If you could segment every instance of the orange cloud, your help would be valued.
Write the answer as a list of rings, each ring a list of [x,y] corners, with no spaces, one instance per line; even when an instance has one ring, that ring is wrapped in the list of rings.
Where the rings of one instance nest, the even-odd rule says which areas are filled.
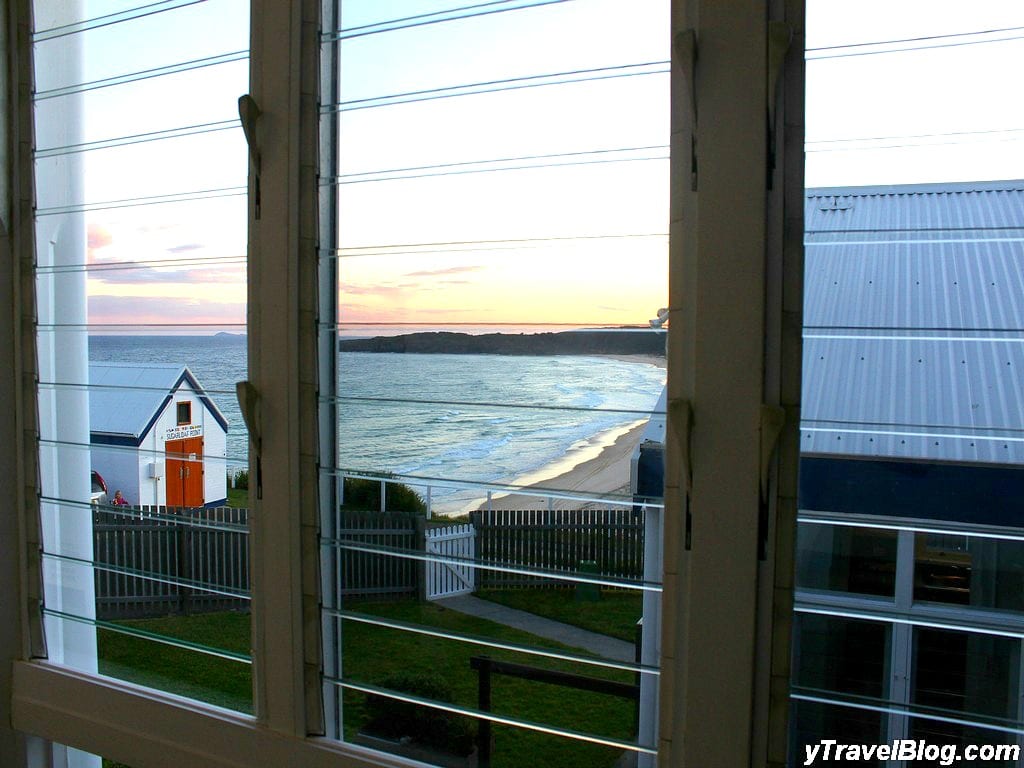
[[[90,251],[108,246],[113,242],[113,238],[110,232],[106,228],[99,224],[91,221],[88,225],[87,236],[88,247]]]

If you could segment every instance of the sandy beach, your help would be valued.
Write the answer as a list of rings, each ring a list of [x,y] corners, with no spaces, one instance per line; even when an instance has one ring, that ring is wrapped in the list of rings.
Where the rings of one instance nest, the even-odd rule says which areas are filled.
[[[653,355],[599,355],[599,357],[604,357],[624,362],[649,364],[665,370],[667,367],[667,359],[665,356]]]
[[[543,490],[600,494],[629,494],[631,457],[647,423],[645,419],[621,429],[610,431],[595,438],[596,445],[589,446],[590,452],[599,447],[597,455],[577,462],[580,457],[572,451],[557,465],[550,466],[517,480],[515,484]],[[495,495],[490,506],[495,509],[546,509],[549,501],[543,496],[510,494],[506,495]],[[579,508],[591,505],[586,502],[556,498],[551,505],[556,509]]]
[[[516,479],[513,484],[534,489],[597,495],[613,494],[622,496],[629,494],[631,458],[648,422],[646,418],[594,436],[584,443],[573,446],[561,460]],[[544,509],[548,507],[548,499],[542,495],[496,494],[489,503],[492,509]],[[600,356],[631,363],[641,363],[655,366],[664,370],[666,366],[666,357],[653,355],[602,355]],[[550,505],[556,509],[573,509],[600,505],[600,503],[555,498]],[[479,508],[486,508],[487,504],[481,504]]]

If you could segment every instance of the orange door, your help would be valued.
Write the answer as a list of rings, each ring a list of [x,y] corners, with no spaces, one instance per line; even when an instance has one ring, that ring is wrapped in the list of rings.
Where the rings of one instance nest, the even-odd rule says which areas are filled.
[[[184,440],[177,440],[165,442],[165,453],[166,505],[173,507],[183,506],[184,492],[183,481],[184,463],[182,459],[184,450]]]
[[[203,437],[197,437],[165,442],[166,505],[170,506],[201,507],[204,503],[203,462]]]

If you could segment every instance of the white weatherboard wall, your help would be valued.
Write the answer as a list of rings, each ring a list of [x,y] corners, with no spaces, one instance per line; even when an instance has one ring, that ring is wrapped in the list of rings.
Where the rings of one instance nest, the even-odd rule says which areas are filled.
[[[170,438],[175,439],[175,432],[186,434],[185,430],[179,430],[176,418],[178,403],[191,402],[192,426],[199,429],[187,430],[188,436],[203,436],[204,504],[210,504],[226,500],[226,433],[187,381],[181,384],[144,438],[140,448],[137,470],[137,480],[142,504],[164,505],[166,501],[166,473],[164,455],[169,430],[173,430]],[[155,461],[161,466],[161,478],[152,478],[149,464]]]
[[[184,365],[164,364],[134,365],[119,363],[92,363],[90,367],[92,383],[98,385],[91,393],[90,411],[92,415],[93,468],[103,476],[111,498],[119,489],[130,505],[165,506],[167,498],[167,461],[165,456],[167,441],[191,437],[203,437],[203,505],[222,504],[226,498],[226,435],[223,418]],[[185,425],[177,424],[177,405],[190,403],[191,421]]]
[[[106,483],[108,491],[108,502],[112,502],[115,491],[120,490],[125,499],[131,504],[141,503],[146,504],[151,502],[139,499],[138,468],[139,458],[136,450],[132,447],[93,445],[92,452],[92,468],[99,472]]]

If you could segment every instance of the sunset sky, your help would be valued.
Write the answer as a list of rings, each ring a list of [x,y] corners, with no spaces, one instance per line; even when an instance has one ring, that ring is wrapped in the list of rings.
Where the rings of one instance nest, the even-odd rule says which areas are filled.
[[[342,100],[349,103],[341,114],[340,260],[343,323],[644,324],[666,300],[668,208],[668,2],[622,2],[572,1],[349,39],[342,42]],[[1024,30],[897,44],[907,52],[874,53],[895,46],[830,48],[841,45],[1024,26],[1024,7],[1018,2],[866,2],[850,4],[811,0],[808,9],[808,49],[807,74],[807,185],[812,186],[1024,178],[1024,103],[1010,86],[1024,61]],[[88,213],[90,324],[244,324],[246,148],[237,127],[38,160],[49,164],[73,156],[85,164],[85,202],[103,204]],[[85,142],[230,121],[246,85],[247,61],[240,60],[39,102],[39,121],[67,99],[82,99]],[[85,81],[245,50],[247,45],[246,0],[212,1],[85,33]],[[377,97],[471,83],[639,64],[647,68],[606,71],[630,76],[358,109]],[[470,3],[365,0],[345,5],[343,27],[348,29]],[[202,200],[134,206],[139,197],[200,192]],[[37,46],[42,62],[63,43],[60,38]],[[87,16],[102,15],[116,5],[87,3]],[[36,91],[60,87],[41,78]],[[40,190],[39,209],[47,207],[46,190]]]

